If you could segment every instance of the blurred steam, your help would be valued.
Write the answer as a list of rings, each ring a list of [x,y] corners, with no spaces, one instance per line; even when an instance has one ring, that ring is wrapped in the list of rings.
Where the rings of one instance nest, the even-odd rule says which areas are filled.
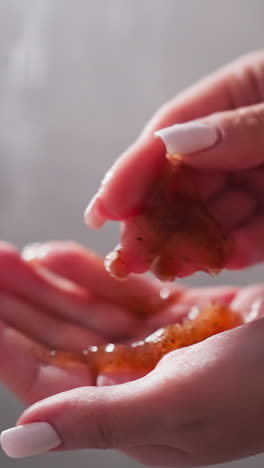
[[[7,77],[9,84],[17,88],[41,85],[45,79],[46,64],[45,49],[44,44],[51,4],[49,0],[36,0],[31,2],[29,10],[25,10],[24,19],[20,36],[18,40],[11,49],[8,60]]]
[[[14,42],[9,49],[4,80],[2,87],[1,106],[1,144],[8,153],[26,156],[32,154],[34,147],[39,141],[41,137],[41,130],[34,118],[33,111],[35,104],[36,93],[39,87],[44,86],[47,67],[46,45],[45,42],[47,35],[49,21],[51,10],[51,2],[48,0],[34,0],[29,2],[23,3],[22,19],[20,22],[20,30]]]

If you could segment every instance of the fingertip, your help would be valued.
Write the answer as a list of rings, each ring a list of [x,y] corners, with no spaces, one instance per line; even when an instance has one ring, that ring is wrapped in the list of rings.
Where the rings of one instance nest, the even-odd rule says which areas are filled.
[[[38,258],[41,256],[42,248],[43,248],[43,244],[39,243],[33,243],[24,246],[21,251],[21,255],[22,259],[28,262],[33,262]]]
[[[242,316],[245,322],[249,322],[257,319],[263,317],[264,311],[264,286],[261,284],[256,284],[243,287],[238,292],[231,303],[231,308]]]
[[[141,138],[124,152],[113,165],[111,169],[104,178],[99,190],[86,209],[84,216],[86,224],[95,229],[99,228],[108,220],[122,221],[136,214],[141,209],[142,201],[153,181],[158,178],[161,170],[166,161],[165,154],[165,146],[161,139],[156,137],[152,134],[147,137]]]
[[[61,445],[61,441],[55,429],[47,422],[35,422],[30,424],[20,425],[6,430],[1,433],[1,446],[6,455],[12,458],[21,458],[44,453]]]
[[[100,214],[99,202],[99,198],[97,194],[92,198],[92,199],[85,210],[84,215],[84,221],[87,226],[93,229],[98,229],[100,228],[106,223],[107,219],[101,212]]]

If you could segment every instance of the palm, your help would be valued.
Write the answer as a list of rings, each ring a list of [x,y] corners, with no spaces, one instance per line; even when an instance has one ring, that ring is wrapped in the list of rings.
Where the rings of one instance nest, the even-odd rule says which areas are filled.
[[[230,302],[237,292],[237,288],[233,287],[201,289],[172,288],[173,293],[182,294],[182,301],[163,307],[164,300],[160,296],[161,284],[144,278],[134,277],[121,283],[111,278],[105,270],[102,261],[92,253],[74,244],[68,243],[52,243],[32,252],[26,251],[27,260],[21,258],[20,253],[4,242],[0,247],[0,263],[2,271],[0,275],[1,301],[0,315],[1,321],[0,358],[0,376],[3,382],[23,401],[28,404],[54,394],[78,387],[100,384],[118,383],[138,378],[138,374],[121,374],[108,376],[100,375],[100,383],[87,367],[61,367],[45,362],[35,350],[44,347],[49,350],[81,351],[88,346],[117,341],[131,341],[147,334],[160,327],[178,320],[188,312],[191,306],[212,301]],[[131,313],[131,297],[137,305],[144,302],[145,311],[154,304],[159,306],[159,310],[156,314],[139,318]]]
[[[0,280],[1,296],[1,354],[0,375],[5,384],[24,402],[31,403],[47,396],[76,387],[96,384],[96,379],[87,368],[75,367],[58,367],[44,362],[34,350],[38,350],[39,346],[52,350],[81,351],[88,346],[126,339],[130,340],[155,328],[160,320],[157,315],[156,324],[152,320],[134,317],[123,305],[126,296],[152,298],[159,293],[160,286],[144,279],[134,278],[121,284],[112,279],[105,271],[102,262],[91,253],[73,244],[52,243],[44,255],[24,260],[17,251],[7,244],[2,244],[0,248],[1,268]],[[133,379],[137,376],[113,376],[114,382]]]

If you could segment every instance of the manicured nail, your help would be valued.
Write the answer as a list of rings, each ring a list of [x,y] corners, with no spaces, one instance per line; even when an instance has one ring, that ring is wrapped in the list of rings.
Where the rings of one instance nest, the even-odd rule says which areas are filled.
[[[154,134],[162,139],[166,147],[167,152],[170,154],[180,154],[184,155],[198,152],[209,148],[216,144],[219,138],[219,133],[216,127],[208,124],[197,121],[194,121],[185,123],[173,125],[156,131]]]
[[[58,435],[52,426],[46,422],[37,422],[18,426],[6,430],[1,433],[1,444],[4,451],[9,457],[16,458],[20,458],[44,453],[61,445],[61,441]]]
[[[22,258],[27,261],[32,261],[40,256],[39,255],[39,254],[42,247],[40,243],[34,243],[27,245],[22,249],[21,254]]]
[[[99,201],[99,199],[98,195],[95,195],[87,207],[84,213],[84,219],[86,224],[90,227],[94,229],[97,229],[101,227],[105,224],[106,220],[106,219],[99,211],[98,205]]]

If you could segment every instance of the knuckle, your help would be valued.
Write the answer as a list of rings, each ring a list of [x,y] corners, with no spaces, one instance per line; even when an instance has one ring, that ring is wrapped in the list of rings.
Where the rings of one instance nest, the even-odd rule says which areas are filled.
[[[99,388],[81,387],[74,391],[74,395],[68,400],[64,402],[63,409],[63,413],[73,412],[76,416],[75,423],[75,431],[71,438],[76,441],[76,445],[82,442],[81,446],[86,448],[97,449],[115,449],[119,447],[120,443],[118,428],[117,422],[113,416],[113,412],[109,410],[110,402],[102,396],[103,392]]]
[[[249,67],[250,68],[260,67],[264,66],[264,49],[260,49],[245,54],[241,56],[233,62],[235,66],[237,65],[239,69],[243,71],[245,69]]]
[[[226,97],[229,103],[229,109],[235,109],[259,103],[264,101],[264,49],[263,51],[255,52],[249,55],[243,57],[230,68],[230,73],[224,84],[225,86]]]
[[[109,422],[107,420],[103,413],[101,418],[98,418],[95,438],[94,448],[101,449],[117,449],[120,445],[120,439],[113,423],[113,421]]]
[[[264,98],[264,88],[263,84],[264,76],[264,60],[263,62],[259,62],[246,65],[243,71],[243,78],[250,97],[251,103],[255,103],[262,102]]]
[[[262,106],[252,106],[251,108],[245,109],[240,109],[238,113],[238,124],[242,124],[244,125],[252,131],[257,131],[261,130],[261,136],[263,131],[264,125],[264,107]]]

